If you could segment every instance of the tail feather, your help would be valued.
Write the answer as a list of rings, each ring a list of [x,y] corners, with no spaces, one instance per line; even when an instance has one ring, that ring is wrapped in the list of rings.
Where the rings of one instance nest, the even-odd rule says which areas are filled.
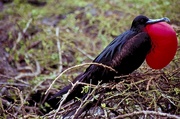
[[[89,67],[88,67],[85,72],[79,75],[74,79],[72,83],[75,84],[77,81],[85,83],[89,83],[90,85],[90,83],[96,85],[101,78],[102,80],[101,84],[102,83],[108,82],[109,79],[113,79],[114,72],[111,72],[102,67],[98,67],[94,65],[93,65]],[[64,104],[69,101],[73,99],[75,99],[75,97],[82,98],[88,94],[84,94],[80,92],[82,92],[82,87],[85,85],[79,84],[77,86],[76,84],[68,95],[65,101],[64,100]],[[59,97],[66,93],[72,88],[72,84],[69,84],[69,85],[65,87],[57,93],[51,98],[49,99],[53,102],[56,102],[52,100],[56,100],[58,96]]]
[[[55,98],[62,96],[62,95],[67,93],[68,91],[68,90],[73,86],[69,85],[67,86],[62,89],[52,97],[48,100],[53,100]]]
[[[65,103],[75,98],[76,97],[80,98],[84,96],[83,95],[81,92],[83,86],[79,84],[80,85],[75,85],[77,86],[73,87],[73,89],[64,102]],[[52,101],[58,98],[59,97],[60,97],[64,94],[65,94],[72,88],[72,84],[69,84],[69,85],[65,87],[62,89],[52,97],[48,100],[51,101]],[[75,84],[78,80],[80,82],[84,82],[87,78],[88,74],[87,76],[87,73],[83,73],[81,74],[74,79],[72,83]]]

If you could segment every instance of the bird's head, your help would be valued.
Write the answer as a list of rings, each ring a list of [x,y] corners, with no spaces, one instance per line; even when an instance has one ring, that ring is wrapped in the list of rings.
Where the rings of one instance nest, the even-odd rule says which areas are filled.
[[[139,15],[134,19],[132,24],[131,29],[132,30],[139,32],[147,32],[151,40],[152,46],[150,51],[147,55],[146,57],[146,61],[149,66],[154,69],[160,69],[164,67],[169,64],[169,62],[173,59],[175,55],[177,50],[178,42],[177,38],[176,33],[174,30],[167,22],[171,22],[170,21],[169,19],[165,17],[160,19],[150,19],[145,16]]]
[[[136,32],[140,32],[144,31],[144,30],[146,26],[146,25],[150,24],[154,24],[160,22],[170,22],[170,20],[166,17],[159,19],[150,19],[145,16],[141,15],[138,16],[134,19],[132,23],[131,30],[138,31]]]

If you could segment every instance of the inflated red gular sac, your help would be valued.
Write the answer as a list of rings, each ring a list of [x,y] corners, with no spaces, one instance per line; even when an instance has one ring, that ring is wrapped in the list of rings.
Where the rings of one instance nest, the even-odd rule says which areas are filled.
[[[170,62],[174,57],[176,53],[178,45],[178,41],[176,36],[176,32],[174,30],[168,23],[164,22],[157,22],[159,23],[151,24],[151,23],[147,25],[145,29],[146,31],[149,35],[151,39],[152,45],[151,51],[150,52],[146,57],[146,61],[149,66],[154,69],[161,69],[169,64]]]

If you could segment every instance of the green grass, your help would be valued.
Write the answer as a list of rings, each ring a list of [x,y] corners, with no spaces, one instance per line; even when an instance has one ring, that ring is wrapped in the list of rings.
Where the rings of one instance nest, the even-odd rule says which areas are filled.
[[[180,21],[179,7],[176,6],[180,4],[180,0],[172,0],[168,1],[162,0],[102,0],[77,0],[74,2],[71,0],[49,0],[46,5],[41,7],[33,6],[22,0],[14,0],[13,2],[8,4],[4,5],[4,10],[0,13],[0,17],[1,21],[5,24],[13,24],[13,27],[9,27],[8,34],[9,38],[8,41],[16,45],[15,50],[11,47],[5,47],[6,51],[11,55],[14,64],[21,64],[20,60],[24,60],[26,66],[30,66],[33,67],[33,71],[36,71],[35,60],[39,62],[41,69],[41,73],[34,77],[25,77],[25,79],[30,79],[25,81],[30,83],[31,88],[27,89],[32,91],[32,89],[38,90],[41,89],[41,85],[44,86],[43,83],[50,79],[52,82],[58,73],[59,65],[59,57],[57,45],[57,39],[59,39],[61,46],[62,60],[63,70],[69,67],[86,62],[91,62],[93,58],[97,56],[114,38],[126,30],[130,28],[132,20],[134,19],[134,17],[140,14],[148,16],[150,18],[156,18],[167,17],[175,24],[179,27]],[[59,82],[53,87],[61,87],[61,83],[68,83],[67,79],[70,80],[76,75],[84,69],[78,69],[73,72],[69,72],[61,78]],[[60,15],[64,15],[67,17],[64,19],[60,19],[59,23],[55,27],[44,24],[43,23],[44,18],[53,20]],[[25,35],[18,42],[18,33],[22,33],[27,28]],[[60,28],[59,38],[56,33],[56,27]],[[40,42],[35,47],[31,47],[37,42]],[[179,94],[179,89],[174,89],[177,94]],[[38,84],[38,83],[42,81],[42,84]],[[26,94],[26,90],[22,93]],[[179,40],[180,38],[179,34],[178,36]],[[47,87],[50,85],[44,85]],[[28,22],[30,23],[28,27]]]

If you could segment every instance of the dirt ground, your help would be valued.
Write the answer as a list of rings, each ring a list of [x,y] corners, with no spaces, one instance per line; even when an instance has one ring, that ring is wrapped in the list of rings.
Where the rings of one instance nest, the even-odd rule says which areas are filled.
[[[62,106],[58,113],[52,112],[52,107],[46,102],[50,97],[63,87],[69,83],[68,80],[71,80],[81,72],[88,66],[78,66],[74,69],[70,69],[73,66],[89,62],[93,60],[113,38],[129,28],[133,18],[139,14],[146,14],[152,17],[170,16],[172,26],[176,31],[178,39],[180,39],[180,17],[178,5],[180,1],[174,0],[171,2],[157,1],[153,2],[149,1],[141,3],[140,1],[124,1],[119,3],[115,0],[111,1],[107,0],[103,1],[87,1],[79,0],[75,4],[68,0],[64,2],[60,0],[48,2],[41,0],[2,0],[0,3],[0,118],[4,119],[48,118],[57,118],[78,108],[75,102]],[[180,118],[180,46],[178,46],[178,50],[172,62],[166,67],[160,70],[156,70],[150,69],[145,62],[138,70],[127,76],[121,77],[122,80],[117,84],[111,83],[95,86],[94,91],[99,93],[99,100],[92,101],[92,106],[87,113],[82,113],[79,118],[126,118],[128,117],[148,119],[161,118],[167,119],[172,118]],[[64,73],[56,82],[45,96],[45,93],[54,80],[60,73],[69,68],[70,70]],[[114,87],[115,90],[104,92],[104,89]],[[117,6],[123,2],[124,6]],[[150,5],[155,7],[149,8]],[[166,8],[169,6],[168,11]],[[154,11],[157,11],[155,15]]]

